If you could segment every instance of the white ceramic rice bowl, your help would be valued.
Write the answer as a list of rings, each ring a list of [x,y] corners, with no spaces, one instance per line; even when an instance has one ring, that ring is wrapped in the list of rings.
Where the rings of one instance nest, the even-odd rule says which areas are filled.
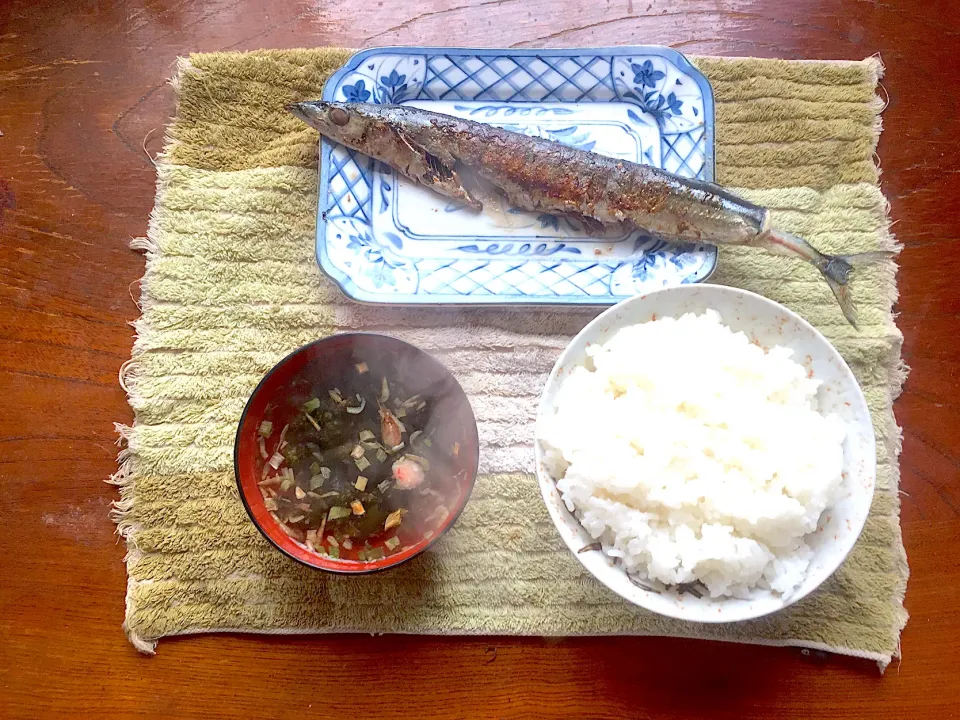
[[[837,569],[854,545],[866,521],[874,492],[876,472],[876,451],[872,421],[862,391],[847,364],[829,342],[818,331],[792,311],[755,293],[724,286],[700,284],[666,288],[623,301],[598,316],[571,341],[556,363],[544,387],[538,412],[535,448],[538,482],[549,514],[571,553],[602,583],[631,603],[665,616],[697,622],[733,622],[759,617],[786,607],[812,592]],[[802,583],[785,598],[757,588],[746,598],[699,598],[671,590],[659,594],[642,589],[629,580],[626,573],[601,551],[577,552],[593,541],[573,514],[568,511],[545,464],[540,429],[543,418],[555,412],[555,398],[566,371],[585,363],[587,345],[604,342],[620,328],[664,317],[677,317],[690,312],[701,313],[708,309],[718,311],[724,323],[764,347],[780,345],[794,350],[793,359],[810,368],[815,378],[823,382],[817,393],[820,412],[837,414],[847,423],[848,433],[844,441],[843,476],[839,500],[822,513],[817,531],[804,538],[814,553]]]

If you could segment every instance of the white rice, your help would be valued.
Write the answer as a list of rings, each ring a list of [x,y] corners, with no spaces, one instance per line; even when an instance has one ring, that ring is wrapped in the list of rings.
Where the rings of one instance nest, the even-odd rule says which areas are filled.
[[[556,415],[544,418],[540,431],[548,467],[565,502],[591,536],[601,542],[603,551],[639,577],[669,585],[701,581],[713,596],[745,596],[757,586],[785,595],[801,584],[812,554],[803,537],[815,531],[820,514],[833,502],[841,482],[845,426],[838,416],[817,413],[816,391],[820,383],[781,346],[767,352],[724,325],[715,310],[699,315],[666,318],[622,329],[605,344],[588,347],[591,368],[576,367],[563,379],[556,398]]]

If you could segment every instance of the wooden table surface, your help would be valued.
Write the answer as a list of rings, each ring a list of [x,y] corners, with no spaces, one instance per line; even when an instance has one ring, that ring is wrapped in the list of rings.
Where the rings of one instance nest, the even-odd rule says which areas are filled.
[[[0,557],[0,717],[378,717],[773,717],[953,717],[960,713],[960,328],[960,251],[960,113],[956,93],[960,67],[960,8],[955,0],[851,0],[562,0],[329,0],[3,0],[0,8]],[[175,102],[167,81],[177,56],[193,51],[322,45],[453,44],[487,46],[596,46],[629,43],[664,43],[687,53],[854,60],[879,52],[888,69],[883,84],[889,98],[879,155],[897,234],[907,247],[901,258],[899,320],[912,373],[895,410],[903,429],[903,531],[912,571],[906,602],[912,618],[902,637],[903,660],[880,678],[873,663],[795,650],[645,638],[543,639],[502,638],[210,636],[163,640],[153,659],[138,655],[123,636],[124,551],[107,516],[116,489],[102,482],[116,467],[113,422],[133,419],[116,377],[131,348],[136,289],[144,259],[126,248],[130,238],[145,235],[156,175],[141,146],[154,153]]]

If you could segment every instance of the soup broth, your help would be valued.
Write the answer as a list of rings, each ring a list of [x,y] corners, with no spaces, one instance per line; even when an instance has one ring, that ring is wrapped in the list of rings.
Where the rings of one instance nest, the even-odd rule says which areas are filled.
[[[430,539],[448,519],[451,507],[458,507],[464,479],[457,475],[463,428],[442,412],[451,395],[446,383],[419,378],[415,366],[406,367],[396,358],[363,357],[358,353],[336,372],[310,364],[268,404],[257,434],[261,476],[259,486],[266,507],[286,534],[313,552],[340,559],[374,561],[407,548],[425,538]],[[320,382],[306,378],[333,378]]]

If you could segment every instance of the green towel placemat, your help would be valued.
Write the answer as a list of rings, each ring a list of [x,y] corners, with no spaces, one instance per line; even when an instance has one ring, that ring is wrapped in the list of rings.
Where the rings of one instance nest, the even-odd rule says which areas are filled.
[[[878,488],[867,525],[850,557],[816,594],[773,616],[741,624],[698,626],[660,618],[631,606],[593,580],[563,546],[546,514],[533,475],[532,427],[538,390],[563,345],[598,311],[369,308],[350,302],[321,274],[313,257],[317,190],[317,135],[282,109],[290,100],[319,97],[324,80],[351,55],[342,49],[200,54],[181,61],[175,79],[179,108],[158,163],[158,189],[147,238],[132,243],[148,255],[136,343],[121,376],[137,418],[132,428],[123,426],[116,519],[129,547],[125,629],[138,649],[151,651],[162,636],[210,631],[287,632],[371,632],[562,635],[658,634],[813,647],[875,659],[884,667],[896,652],[906,614],[901,604],[908,572],[900,536],[897,459],[900,436],[890,406],[902,383],[901,338],[890,313],[896,293],[894,262],[873,266],[858,274],[853,288],[862,318],[859,331],[849,328],[816,271],[804,263],[743,248],[723,248],[714,281],[750,289],[792,307],[827,335],[854,369],[872,410],[878,443]],[[433,352],[456,373],[476,409],[482,444],[482,470],[471,501],[456,526],[430,553],[386,574],[344,580],[299,566],[270,547],[250,523],[237,496],[232,469],[232,440],[244,402],[264,372],[289,350],[326,334],[363,328],[383,329]],[[694,61],[712,82],[717,103],[717,180],[776,210],[774,223],[809,239],[824,251],[844,253],[894,247],[873,155],[880,130],[877,59],[839,63],[703,58]]]

